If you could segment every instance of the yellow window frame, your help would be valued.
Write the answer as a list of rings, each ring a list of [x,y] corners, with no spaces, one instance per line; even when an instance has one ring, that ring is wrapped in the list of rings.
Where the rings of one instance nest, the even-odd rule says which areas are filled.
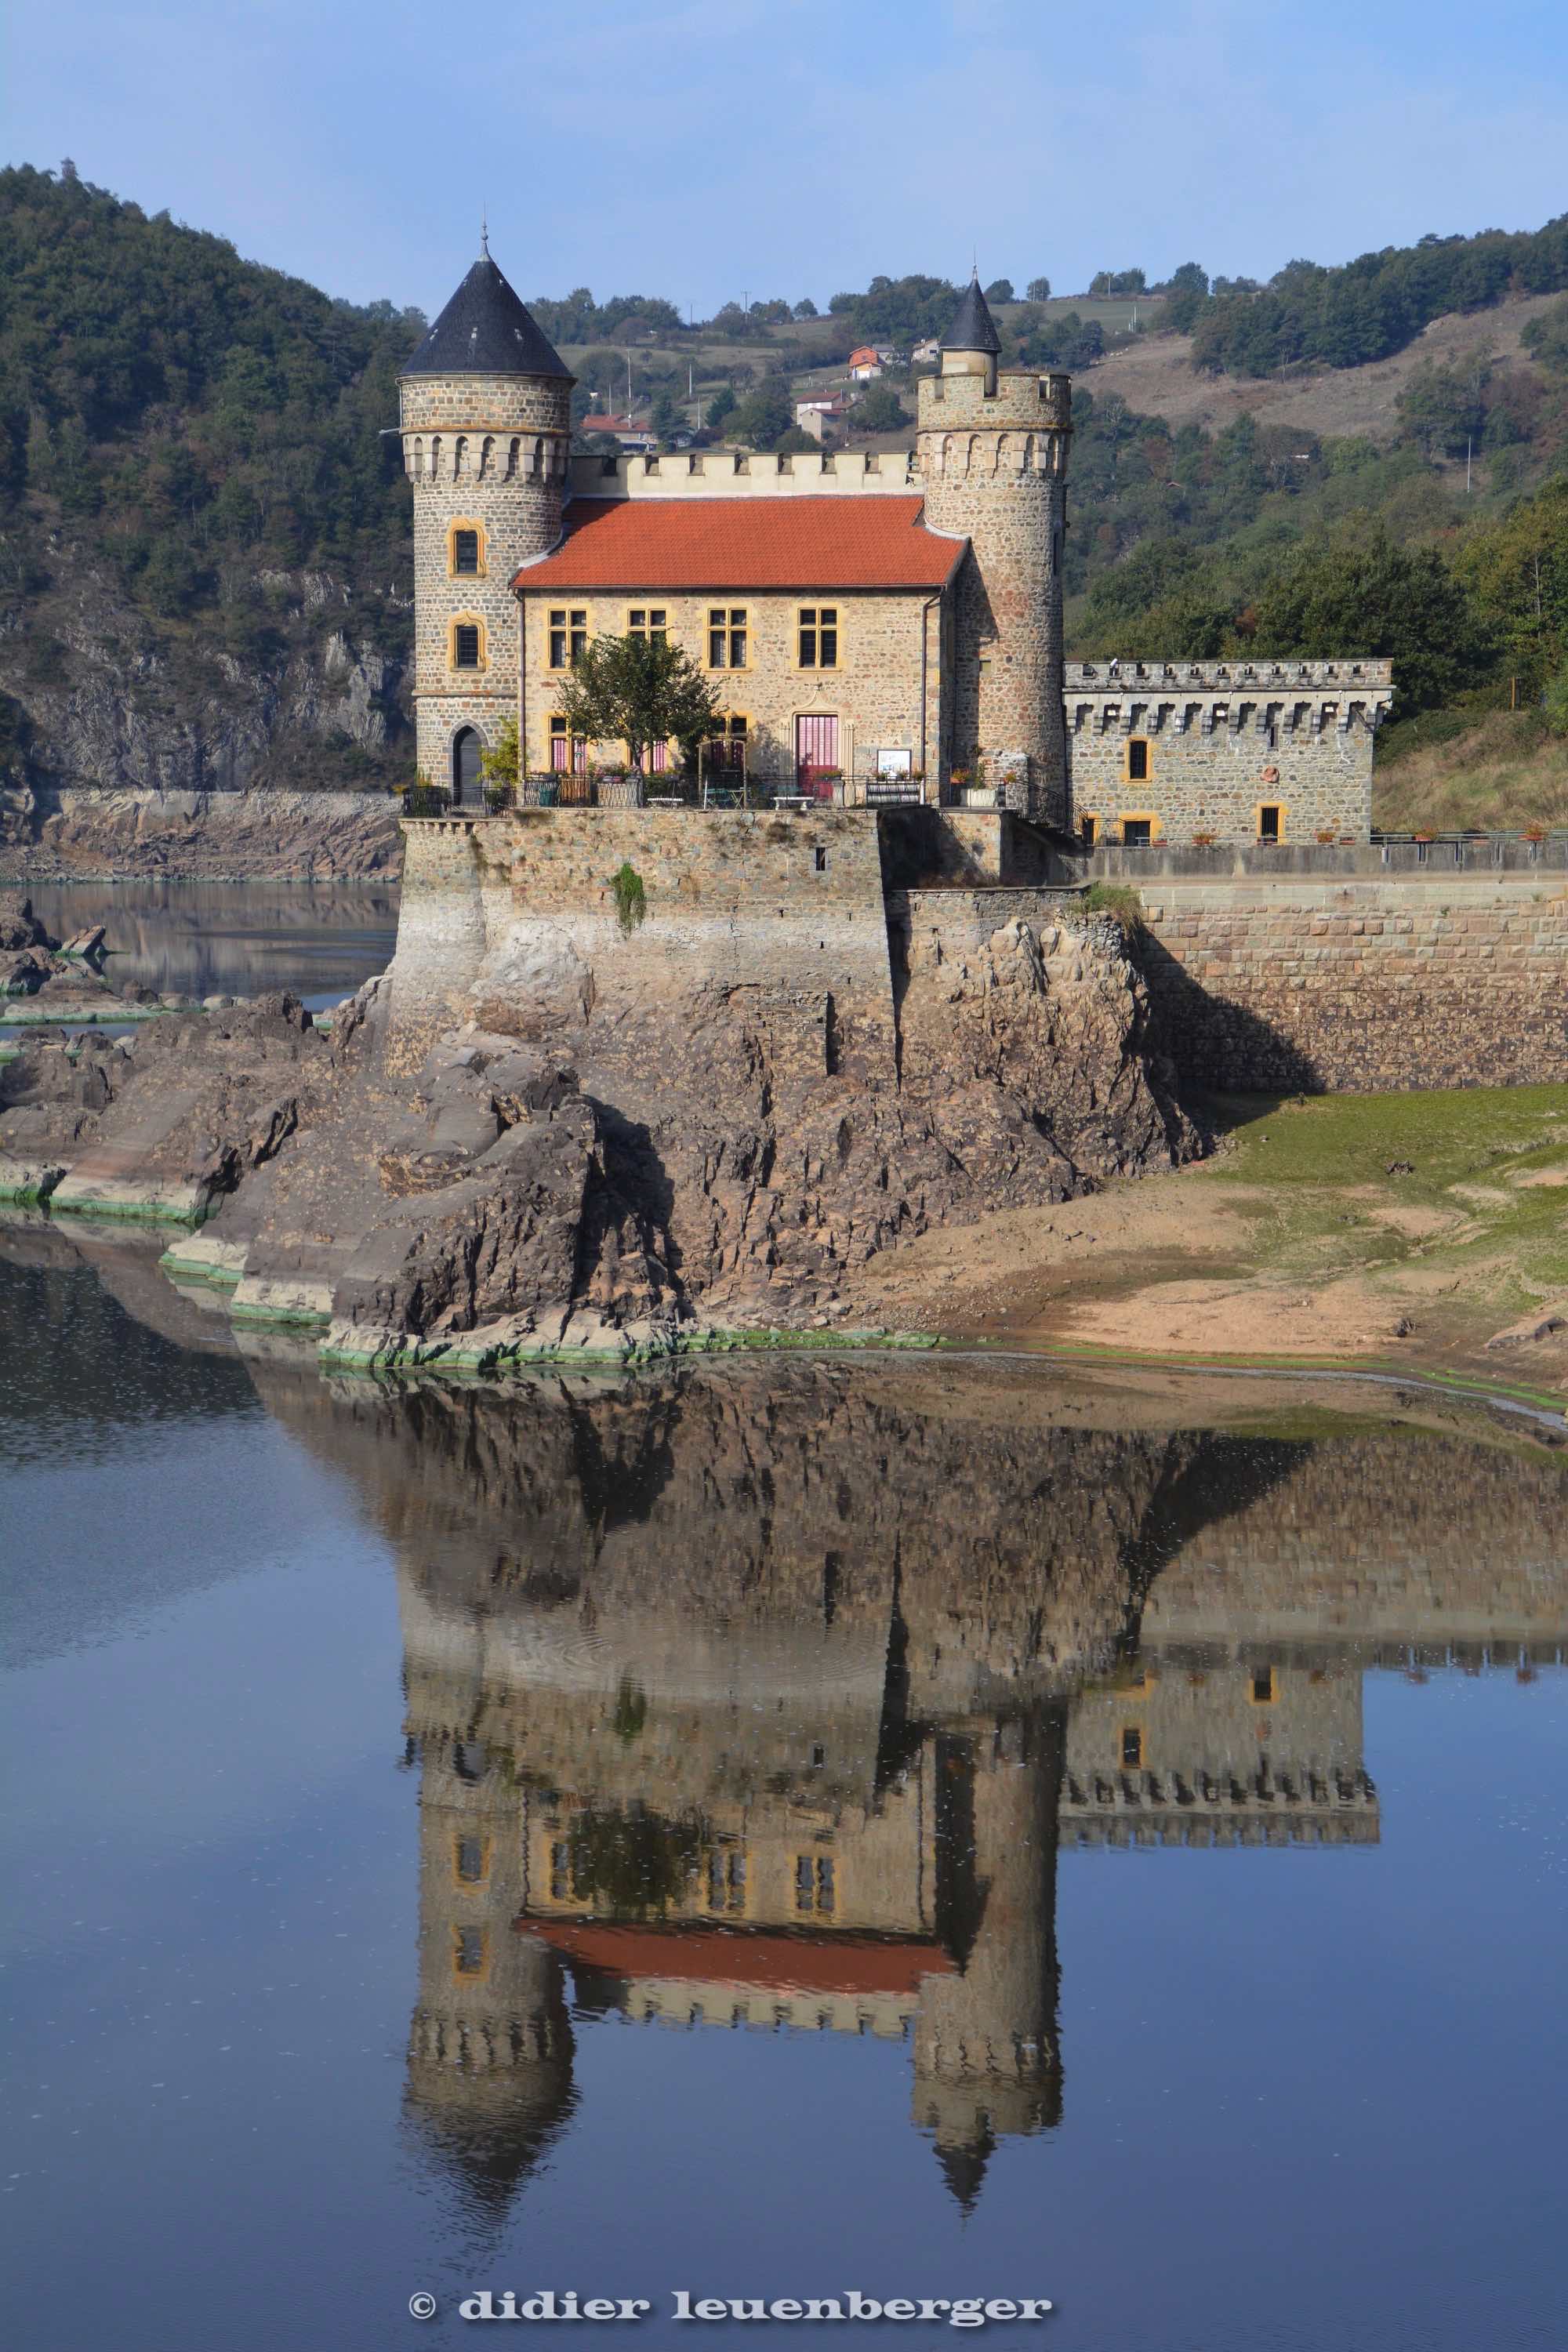
[[[846,608],[836,603],[796,606],[794,637],[794,667],[795,670],[811,675],[834,673],[841,668],[844,628],[841,615]],[[818,657],[808,663],[801,657],[802,638],[808,628],[812,631],[818,656],[821,650],[821,639],[826,630],[831,629],[834,641],[834,659],[826,663]],[[824,623],[821,618],[822,614],[832,614],[831,621]]]
[[[1123,782],[1147,783],[1152,778],[1152,743],[1147,736],[1130,736],[1124,740],[1122,767]],[[1140,776],[1134,776],[1132,752],[1135,745],[1141,746],[1144,754],[1143,773]]]
[[[669,607],[667,604],[656,605],[651,603],[626,609],[626,635],[650,639],[657,637],[668,643],[673,633],[669,625]],[[656,613],[661,616],[656,626],[653,616]],[[637,619],[639,614],[644,617],[639,626]]]
[[[831,1853],[805,1853],[794,1855],[792,1887],[796,1917],[834,1918],[841,1915],[841,1898],[837,1855]],[[824,1879],[822,1874],[826,1864],[828,1901],[823,1901]],[[801,1871],[809,1873],[808,1886],[801,1886]]]
[[[1163,824],[1158,812],[1145,809],[1132,809],[1119,812],[1116,821],[1125,842],[1125,827],[1130,823],[1148,823],[1150,829],[1149,839],[1152,846],[1163,838]]]
[[[492,1856],[492,1840],[488,1837],[475,1837],[472,1832],[454,1832],[452,1845],[452,1881],[454,1887],[465,1891],[482,1889],[489,1882]],[[469,1843],[477,1843],[480,1851],[480,1865],[479,1876],[471,1878],[463,1875],[461,1866],[463,1845]]]
[[[546,713],[544,744],[545,755],[544,772],[580,772],[574,765],[578,748],[582,747],[586,765],[586,756],[591,748],[590,739],[576,735],[572,730],[564,713],[557,711]],[[554,741],[563,737],[568,745],[568,764],[564,771],[555,771],[552,755]]]
[[[447,651],[448,670],[458,675],[481,674],[489,667],[488,627],[483,615],[470,610],[453,614],[448,625]],[[478,659],[473,666],[459,666],[457,657],[457,636],[458,628],[476,628],[478,635]]]
[[[483,522],[476,518],[459,516],[452,519],[447,527],[447,577],[453,580],[484,579],[488,577],[488,535]],[[478,566],[475,572],[459,573],[457,568],[457,537],[459,532],[474,532],[478,539]]]
[[[1255,803],[1253,814],[1255,838],[1260,842],[1265,838],[1262,830],[1262,812],[1267,807],[1272,807],[1278,811],[1278,833],[1273,838],[1279,845],[1287,841],[1289,811],[1287,803],[1281,799],[1271,799]]]
[[[581,635],[584,650],[595,635],[592,605],[568,606],[544,608],[544,667],[552,673],[563,674],[570,670],[574,663],[573,640]],[[564,646],[564,657],[557,662],[553,656],[553,643],[556,633],[555,615],[563,615],[562,632]]]
[[[452,1927],[451,1969],[454,1980],[458,1983],[475,1984],[484,1981],[490,1972],[490,1937],[488,1927],[478,1923],[463,1923]],[[476,1969],[466,1969],[462,1964],[465,1934],[477,1934],[479,1940],[479,1966]]]
[[[705,635],[706,667],[715,673],[741,674],[751,667],[752,630],[749,605],[710,604],[706,609]],[[719,663],[712,659],[714,639],[723,637],[726,658]],[[739,662],[731,659],[737,633],[743,638],[743,658]]]

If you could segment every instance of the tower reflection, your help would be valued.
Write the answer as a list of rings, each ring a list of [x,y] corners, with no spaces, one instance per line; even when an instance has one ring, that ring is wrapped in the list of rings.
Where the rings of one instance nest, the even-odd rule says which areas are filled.
[[[1056,1916],[1061,1846],[1375,1844],[1381,1811],[1363,1750],[1362,1673],[1368,1664],[1512,1666],[1562,1654],[1568,1617],[1563,1468],[1557,1460],[1384,1425],[1302,1439],[1158,1426],[1169,1403],[942,1367],[692,1369],[653,1390],[545,1381],[503,1392],[348,1383],[328,1391],[256,1365],[267,1401],[359,1482],[397,1553],[410,1752],[420,1770],[420,1962],[408,2067],[408,2112],[481,2213],[502,2210],[572,2115],[574,2018],[868,2034],[903,2046],[914,2123],[967,2209],[999,2140],[1052,2126],[1064,2102]]]

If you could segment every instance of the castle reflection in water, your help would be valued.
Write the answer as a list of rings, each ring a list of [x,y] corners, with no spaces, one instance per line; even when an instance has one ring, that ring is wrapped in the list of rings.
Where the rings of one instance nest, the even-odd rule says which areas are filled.
[[[1060,1847],[1155,1843],[1189,1849],[1192,1869],[1225,1873],[1227,1848],[1375,1845],[1380,1803],[1363,1753],[1362,1674],[1372,1664],[1531,1672],[1568,1638],[1568,1469],[1542,1450],[1381,1422],[1286,1437],[1175,1429],[1169,1391],[1085,1389],[995,1369],[805,1364],[691,1369],[654,1388],[544,1381],[500,1391],[319,1383],[256,1363],[267,1402],[355,1480],[396,1552],[405,1654],[407,1759],[420,1775],[419,1983],[408,2057],[409,2115],[481,2209],[504,2207],[574,2110],[573,2016],[881,2036],[906,2047],[914,2126],[928,2134],[955,2197],[971,2204],[997,2137],[1047,2128],[1063,2112],[1055,1884]]]

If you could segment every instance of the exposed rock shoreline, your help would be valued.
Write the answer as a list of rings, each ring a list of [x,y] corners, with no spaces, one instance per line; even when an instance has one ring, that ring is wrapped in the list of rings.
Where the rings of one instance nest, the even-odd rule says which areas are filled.
[[[0,786],[0,881],[116,883],[156,879],[219,881],[381,878],[395,875],[402,862],[396,800],[387,793],[259,789],[237,793],[139,788],[74,789]]]
[[[897,1078],[845,1066],[807,1005],[760,1013],[710,980],[650,995],[646,963],[611,945],[589,957],[529,926],[503,938],[414,1069],[400,1067],[396,964],[342,1006],[329,1035],[288,994],[167,1013],[128,1039],[29,1040],[0,1072],[0,1193],[68,1213],[175,1221],[189,1227],[167,1253],[170,1272],[228,1289],[236,1318],[314,1332],[323,1361],[377,1370],[416,1365],[468,1372],[538,1360],[616,1363],[679,1350],[880,1336],[847,1330],[854,1275],[892,1244],[993,1210],[1061,1202],[1095,1190],[1104,1177],[1174,1165],[1200,1149],[1150,1040],[1144,987],[1115,926],[1016,921],[962,960],[903,942]]]

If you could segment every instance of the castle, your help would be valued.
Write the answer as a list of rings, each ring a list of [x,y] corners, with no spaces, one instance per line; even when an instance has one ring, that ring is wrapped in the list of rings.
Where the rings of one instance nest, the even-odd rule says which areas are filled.
[[[626,777],[626,749],[574,740],[560,703],[560,685],[593,638],[630,635],[674,641],[695,660],[718,695],[719,716],[700,763],[709,784],[751,781],[773,798],[918,803],[1002,812],[1084,845],[1226,841],[1362,843],[1369,837],[1373,733],[1392,696],[1385,662],[1064,666],[1062,572],[1072,395],[1065,373],[1002,371],[998,331],[974,281],[940,345],[938,373],[920,381],[914,451],[765,456],[727,449],[617,458],[571,455],[571,375],[486,249],[412,356],[401,378],[401,442],[415,499],[417,763],[461,805],[479,805],[482,754],[517,720],[524,796],[589,805],[658,798],[676,747],[655,746],[649,776]]]

